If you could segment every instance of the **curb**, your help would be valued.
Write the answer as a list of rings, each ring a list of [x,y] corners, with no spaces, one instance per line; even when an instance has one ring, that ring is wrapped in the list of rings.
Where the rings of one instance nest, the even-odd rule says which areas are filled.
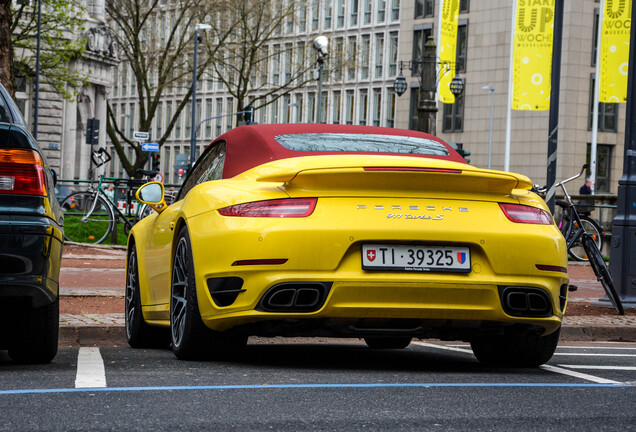
[[[127,346],[127,344],[124,326],[70,326],[59,328],[59,346]],[[636,327],[594,326],[562,326],[560,340],[562,341],[599,341],[604,342],[636,342]]]

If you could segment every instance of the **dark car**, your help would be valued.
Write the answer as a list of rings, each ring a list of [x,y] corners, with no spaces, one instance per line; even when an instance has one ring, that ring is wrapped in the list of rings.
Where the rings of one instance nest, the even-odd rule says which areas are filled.
[[[59,277],[63,238],[63,219],[61,210],[55,194],[55,172],[51,170],[35,140],[28,131],[18,108],[5,89],[0,84],[0,349],[8,349],[9,356],[15,361],[23,363],[46,363],[51,361],[57,353],[59,321]]]

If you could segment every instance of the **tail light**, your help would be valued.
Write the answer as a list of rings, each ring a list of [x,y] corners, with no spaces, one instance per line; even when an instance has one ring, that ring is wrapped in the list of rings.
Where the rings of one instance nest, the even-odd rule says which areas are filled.
[[[0,149],[0,194],[16,194],[46,196],[46,177],[42,159],[38,153],[32,150],[16,149]]]
[[[283,199],[253,202],[244,204],[239,204],[224,208],[218,210],[220,214],[224,216],[247,217],[305,217],[310,216],[313,212],[317,202],[317,198],[303,198],[301,199]]]
[[[500,208],[509,220],[516,223],[537,224],[542,224],[549,225],[553,223],[552,217],[549,213],[542,209],[523,205],[515,204],[499,203]]]

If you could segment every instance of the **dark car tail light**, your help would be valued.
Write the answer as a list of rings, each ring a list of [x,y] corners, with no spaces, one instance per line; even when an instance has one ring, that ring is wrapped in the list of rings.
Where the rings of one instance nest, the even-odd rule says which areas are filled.
[[[509,220],[516,223],[537,224],[543,224],[548,225],[553,223],[552,217],[549,213],[542,209],[523,205],[515,204],[499,203],[500,208]]]
[[[0,149],[0,194],[16,194],[46,196],[46,186],[45,173],[42,159],[38,153],[32,150],[16,149]]]
[[[224,208],[218,210],[220,214],[224,216],[247,217],[306,217],[312,214],[316,206],[317,198],[303,198],[301,199],[284,199],[261,201],[235,205]]]

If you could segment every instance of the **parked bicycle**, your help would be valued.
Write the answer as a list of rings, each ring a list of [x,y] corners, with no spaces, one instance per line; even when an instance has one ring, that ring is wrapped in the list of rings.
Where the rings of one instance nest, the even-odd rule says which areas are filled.
[[[580,207],[572,202],[568,194],[566,195],[569,201],[556,200],[555,204],[561,208],[558,226],[563,235],[566,239],[568,246],[568,253],[575,261],[588,261],[588,256],[583,246],[582,242],[583,232],[588,233],[592,238],[596,244],[598,249],[602,250],[605,234],[602,226],[587,214],[581,214]],[[563,181],[562,183],[571,181],[581,176],[583,171],[579,175]],[[573,211],[577,211],[579,217],[578,219],[573,216]],[[583,170],[587,169],[584,166]]]
[[[621,302],[616,292],[610,272],[602,256],[600,249],[602,242],[602,231],[596,222],[585,216],[581,216],[566,189],[565,184],[579,178],[590,165],[585,164],[579,174],[557,183],[555,187],[561,187],[565,200],[556,202],[563,209],[560,228],[567,242],[568,251],[573,258],[582,257],[587,257],[596,276],[603,286],[609,300],[619,314],[624,315],[624,310]]]
[[[71,193],[60,203],[64,212],[65,226],[64,235],[66,240],[77,242],[98,244],[104,242],[116,228],[119,220],[123,223],[123,230],[126,235],[135,223],[152,212],[151,208],[147,205],[137,206],[131,210],[131,203],[132,191],[147,181],[117,178],[100,175],[97,186],[89,185],[88,190]],[[128,192],[127,196],[125,212],[121,211],[116,204],[117,198],[114,191],[110,192],[103,187],[107,184],[112,184],[116,188],[123,185]],[[101,148],[92,154],[93,162],[96,168],[102,167],[111,160],[110,154],[105,149]],[[138,169],[137,172],[147,177],[150,182],[157,172]]]

